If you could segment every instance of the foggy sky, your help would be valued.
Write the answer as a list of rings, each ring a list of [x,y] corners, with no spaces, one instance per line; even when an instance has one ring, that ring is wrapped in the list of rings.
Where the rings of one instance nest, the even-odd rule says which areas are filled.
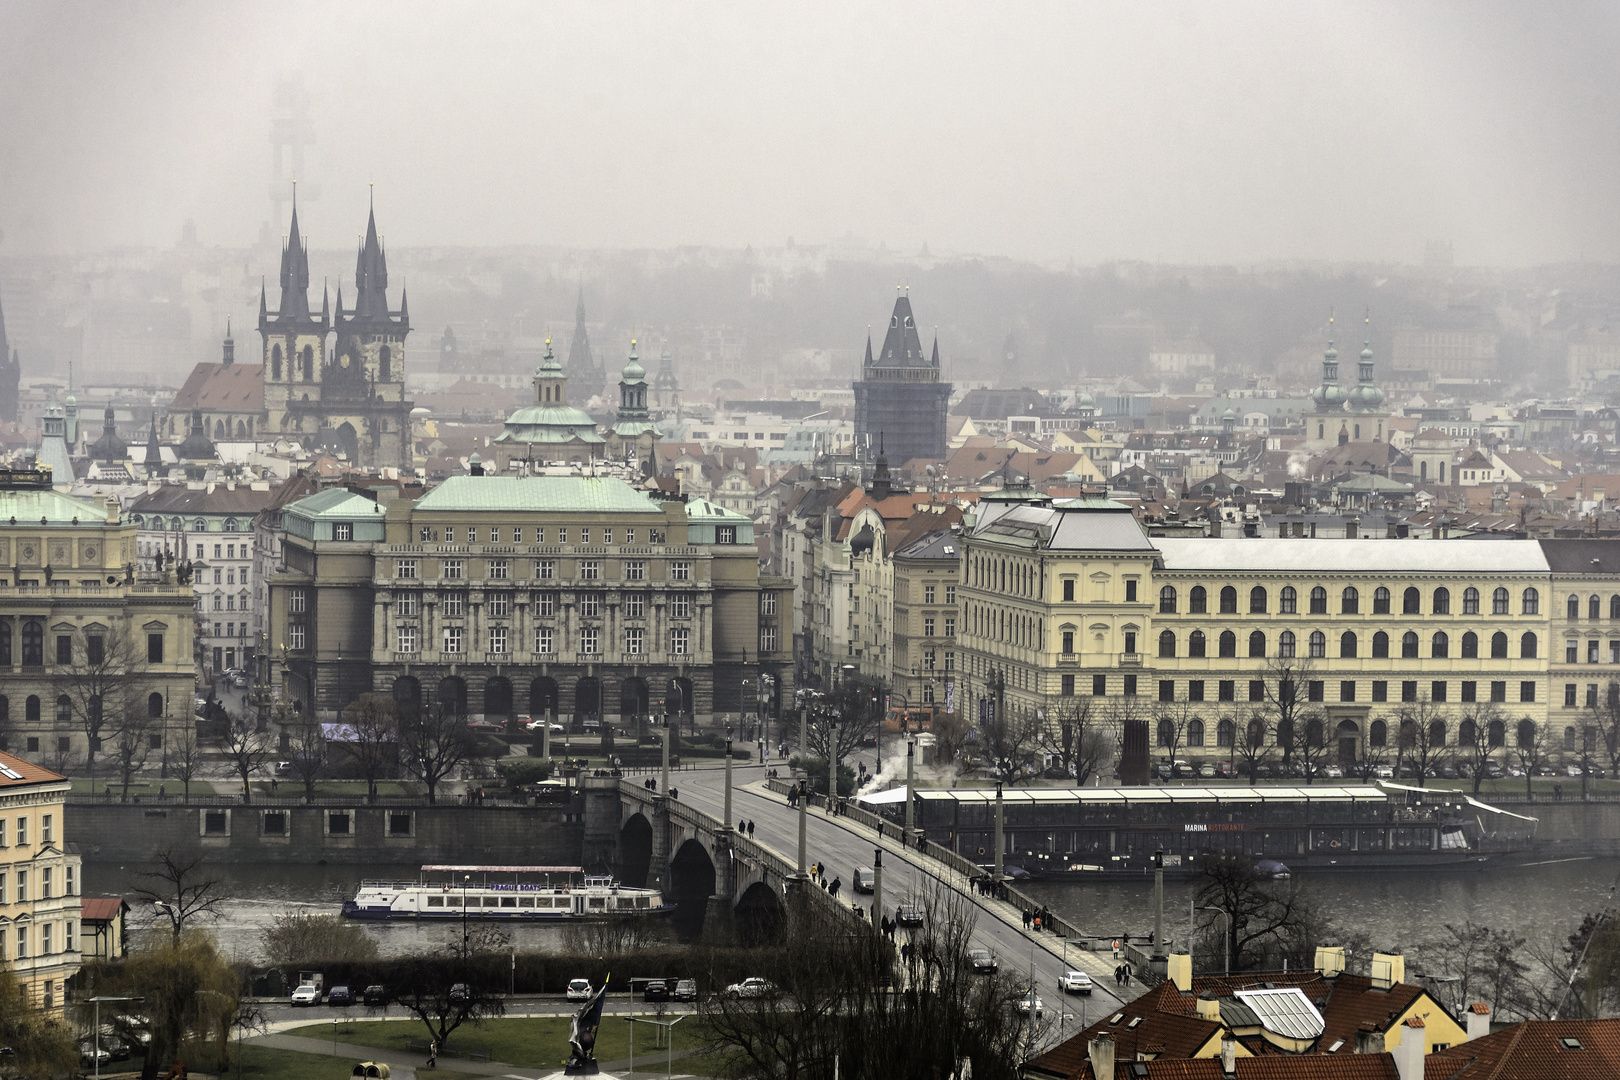
[[[800,4],[63,3],[9,0],[0,10],[0,256],[172,244],[190,217],[205,244],[250,245],[270,216],[270,96],[277,76],[299,74],[312,99],[316,137],[305,179],[322,189],[300,214],[317,247],[347,248],[364,225],[368,181],[390,246],[532,243],[590,247],[815,243],[849,234],[896,248],[1092,263],[1113,258],[1237,263],[1290,258],[1420,261],[1425,240],[1451,239],[1461,264],[1518,264],[1620,257],[1615,177],[1620,174],[1620,9],[1604,3]]]

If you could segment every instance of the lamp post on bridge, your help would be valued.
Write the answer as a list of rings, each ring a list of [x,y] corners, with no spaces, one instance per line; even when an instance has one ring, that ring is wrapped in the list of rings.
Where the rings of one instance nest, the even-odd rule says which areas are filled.
[[[724,813],[723,822],[723,831],[729,832],[732,828],[733,792],[732,772],[733,766],[732,751],[733,731],[732,724],[728,721],[726,725]]]

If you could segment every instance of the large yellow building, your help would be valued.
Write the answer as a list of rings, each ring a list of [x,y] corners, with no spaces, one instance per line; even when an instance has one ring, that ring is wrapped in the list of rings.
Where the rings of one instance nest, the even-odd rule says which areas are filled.
[[[33,1002],[47,1009],[60,1009],[64,1003],[64,984],[80,967],[81,857],[67,853],[62,843],[65,824],[64,799],[70,785],[66,778],[8,754],[0,753],[0,961],[7,963]]]

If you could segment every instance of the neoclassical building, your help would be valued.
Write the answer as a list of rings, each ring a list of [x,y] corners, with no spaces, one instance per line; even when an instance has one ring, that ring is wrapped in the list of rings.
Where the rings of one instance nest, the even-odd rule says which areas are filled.
[[[620,382],[620,402],[616,419],[605,435],[597,430],[595,421],[587,412],[568,403],[568,376],[556,358],[548,338],[544,358],[534,377],[535,402],[512,413],[504,423],[503,432],[492,440],[496,473],[527,471],[533,467],[556,464],[583,464],[599,459],[634,460],[639,474],[650,477],[656,471],[656,448],[660,434],[649,413],[645,372],[639,361],[634,340]]]

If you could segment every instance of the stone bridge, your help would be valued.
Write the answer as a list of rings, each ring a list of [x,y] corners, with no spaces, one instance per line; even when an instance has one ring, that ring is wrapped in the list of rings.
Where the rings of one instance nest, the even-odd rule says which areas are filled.
[[[667,902],[675,902],[674,922],[680,936],[749,945],[763,944],[779,936],[785,921],[784,895],[804,881],[792,863],[699,810],[642,787],[638,781],[589,777],[581,781],[586,801],[582,865],[592,869],[612,867],[625,886],[659,888]],[[818,889],[807,890],[848,915],[849,910]]]

